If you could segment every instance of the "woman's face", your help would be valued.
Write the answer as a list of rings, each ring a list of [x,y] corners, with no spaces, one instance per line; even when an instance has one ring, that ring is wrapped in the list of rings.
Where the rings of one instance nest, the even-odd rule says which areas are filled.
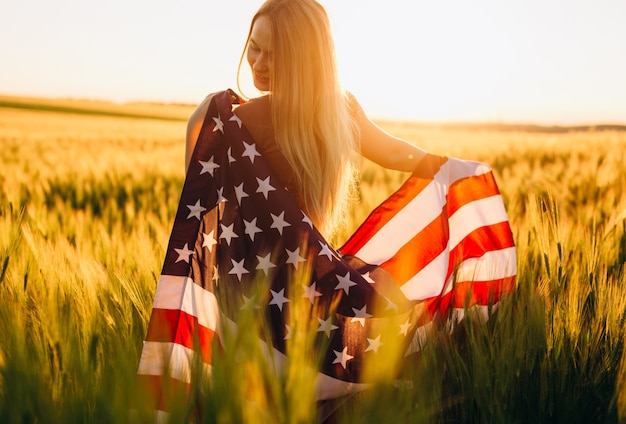
[[[270,38],[271,31],[269,22],[265,16],[259,16],[254,23],[251,32],[247,52],[247,59],[252,71],[255,87],[262,91],[270,91],[270,80],[273,70],[273,53],[270,44]]]

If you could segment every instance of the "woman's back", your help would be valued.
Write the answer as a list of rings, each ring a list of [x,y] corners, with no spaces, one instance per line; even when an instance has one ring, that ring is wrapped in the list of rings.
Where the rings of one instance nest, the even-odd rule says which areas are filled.
[[[269,96],[262,96],[264,97],[255,98],[237,107],[234,112],[241,120],[244,126],[250,134],[253,140],[244,140],[249,143],[254,142],[257,148],[280,181],[288,190],[292,195],[300,207],[304,209],[301,199],[302,197],[298,190],[293,169],[278,148],[275,138],[272,123]]]

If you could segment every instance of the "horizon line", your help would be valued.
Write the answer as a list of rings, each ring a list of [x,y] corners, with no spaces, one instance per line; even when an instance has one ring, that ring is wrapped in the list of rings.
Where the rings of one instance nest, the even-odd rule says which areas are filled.
[[[146,105],[159,107],[171,106],[189,108],[197,107],[197,103],[181,101],[153,100],[132,100],[120,101],[96,97],[19,94],[2,92],[0,96],[0,108],[11,108],[96,115],[103,115],[123,117],[182,121],[186,119],[169,115],[157,115],[126,112],[117,112],[100,110],[93,108],[87,108],[36,104],[31,101],[42,100],[48,102],[84,102],[98,104],[108,104],[115,107],[136,106]],[[528,131],[538,131],[547,130],[551,132],[585,130],[607,130],[626,131],[626,121],[618,122],[609,120],[601,121],[573,121],[568,123],[553,121],[536,121],[493,119],[480,120],[476,119],[442,119],[424,120],[409,118],[378,117],[370,114],[372,120],[383,123],[429,126],[464,127],[493,127],[493,129],[518,129]],[[6,101],[7,97],[18,100],[29,100],[32,102]]]

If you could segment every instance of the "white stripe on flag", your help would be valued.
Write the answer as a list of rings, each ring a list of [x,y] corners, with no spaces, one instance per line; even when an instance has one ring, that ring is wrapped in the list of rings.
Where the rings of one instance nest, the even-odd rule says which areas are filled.
[[[451,315],[447,324],[448,331],[453,331],[453,325],[459,323],[464,319],[466,315],[471,317],[472,319],[477,320],[481,323],[486,323],[490,316],[490,312],[493,313],[497,307],[497,303],[491,305],[482,305],[478,304],[471,306],[468,308],[452,308]]]
[[[190,383],[192,375],[192,367],[200,366],[202,370],[201,376],[195,375],[196,378],[202,378],[210,374],[211,369],[211,365],[204,363],[199,355],[193,350],[179,344],[167,342],[154,342],[146,341],[144,343],[138,370],[138,374],[143,375],[168,376],[186,383]]]
[[[315,384],[315,388],[316,400],[324,400],[336,398],[365,390],[370,387],[370,384],[360,383],[352,383],[334,378],[322,373],[318,373]]]
[[[451,249],[455,248],[467,235],[479,228],[508,221],[508,218],[501,195],[493,196],[473,201],[466,204],[459,208],[453,215],[449,217],[449,245]]]
[[[465,260],[458,266],[457,271],[450,276],[442,293],[444,295],[452,291],[454,287],[454,282],[487,281],[508,278],[515,276],[517,271],[516,256],[516,247],[509,248],[487,252],[483,256],[476,258],[469,258]]]
[[[483,163],[474,161],[468,161],[455,158],[448,158],[447,162],[440,169],[435,176],[435,180],[445,185],[450,185],[459,180],[469,177],[482,175],[491,172],[491,168],[487,165]]]
[[[161,275],[155,296],[153,308],[176,310],[180,310],[197,318],[199,324],[212,330],[216,330],[219,316],[217,300],[214,294],[204,289],[200,286],[194,283],[192,279],[186,277],[166,275]]]
[[[418,327],[414,333],[410,343],[405,354],[405,357],[413,353],[420,351],[424,347],[425,347],[428,340],[428,333],[430,332],[433,325],[432,321],[428,322],[428,323]]]
[[[441,214],[442,201],[445,202],[445,195],[438,193],[440,186],[434,183],[430,183],[383,227],[369,239],[367,243],[356,252],[355,256],[372,265],[379,265],[393,257],[399,249]]]
[[[445,204],[448,187],[456,181],[472,176],[482,175],[491,171],[489,167],[481,163],[463,161],[455,159],[448,159],[435,176],[433,181],[427,185],[424,189],[403,208],[383,227],[375,234],[371,236],[367,243],[356,252],[355,256],[372,265],[380,265],[391,258],[408,242],[441,214],[441,210]]]
[[[469,258],[463,261],[458,267],[457,274],[453,274],[446,283],[445,290],[443,279],[447,272],[449,255],[447,251],[443,252],[417,274],[406,282],[401,288],[402,292],[411,300],[422,300],[448,293],[453,287],[453,281],[487,281],[516,276],[516,247],[509,248],[487,252],[478,258]]]
[[[422,300],[437,296],[441,293],[444,285],[444,279],[447,273],[449,258],[449,252],[445,249],[434,259],[414,276],[408,280],[401,286],[401,290],[408,299],[413,300]]]
[[[432,330],[433,323],[431,322],[417,328],[413,336],[405,355],[407,356],[420,351],[425,347],[428,341],[428,335]],[[497,308],[497,304],[492,305],[473,305],[467,309],[467,314],[480,320],[484,323],[488,320],[490,307],[492,313]],[[452,331],[452,325],[461,321],[466,316],[466,310],[463,308],[453,308],[451,311],[451,315],[450,319],[447,323],[448,330]]]
[[[487,252],[482,256],[478,258],[469,258],[465,260],[460,264],[456,277],[456,281],[462,282],[469,281],[486,281],[507,278],[515,276],[517,271],[516,256],[516,247],[510,247],[504,249]]]
[[[449,218],[449,227],[450,233],[447,247],[417,274],[405,282],[401,287],[402,291],[411,300],[421,300],[439,295],[442,291],[449,263],[449,252],[473,231],[481,227],[497,224],[508,220],[501,196],[497,195],[471,202],[458,209],[454,215]],[[475,280],[482,281],[508,277],[514,275],[516,271],[515,258],[515,248],[512,252],[496,254],[488,251],[480,260],[473,258],[465,261],[459,266],[466,276],[470,274],[483,276],[486,278],[469,278],[463,279],[457,278],[457,281],[464,281]],[[502,251],[509,252],[509,248]]]

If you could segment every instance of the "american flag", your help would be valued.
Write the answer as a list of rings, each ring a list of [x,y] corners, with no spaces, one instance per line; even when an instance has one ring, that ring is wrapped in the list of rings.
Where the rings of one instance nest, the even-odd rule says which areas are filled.
[[[187,174],[156,293],[138,370],[139,378],[154,389],[157,410],[167,412],[170,407],[165,393],[187,393],[193,381],[210,375],[212,351],[216,346],[216,335],[227,322],[232,324],[239,309],[256,308],[264,311],[272,328],[267,342],[279,358],[286,354],[286,341],[292,336],[287,314],[297,298],[309,300],[316,315],[317,334],[325,348],[316,384],[317,400],[334,398],[368,386],[362,375],[362,364],[382,353],[385,345],[401,343],[407,355],[420,349],[436,316],[448,322],[460,320],[469,307],[484,315],[507,293],[513,289],[516,272],[515,246],[503,202],[490,168],[485,164],[429,155],[397,192],[376,208],[341,249],[335,250],[320,234],[268,166],[245,127],[232,110],[230,90],[213,95]],[[293,275],[305,268],[309,271],[306,281],[293,284]],[[394,318],[397,328],[379,325],[380,319]]]

